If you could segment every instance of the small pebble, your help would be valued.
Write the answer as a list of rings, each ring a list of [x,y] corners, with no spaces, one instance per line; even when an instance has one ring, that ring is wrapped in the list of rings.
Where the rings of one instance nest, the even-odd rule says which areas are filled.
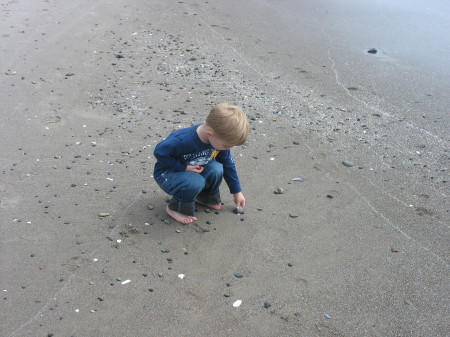
[[[333,199],[331,198],[334,198],[334,195],[329,194],[328,193],[327,198]]]
[[[285,192],[283,188],[277,188],[274,192],[274,194],[283,194]]]
[[[298,216],[298,215],[293,213],[289,213],[289,216],[292,218],[297,218]]]
[[[242,304],[242,300],[237,300],[233,303],[233,307],[238,307]]]
[[[328,314],[324,314],[324,317],[327,319],[332,319],[332,316]]]
[[[288,263],[289,268],[290,267],[293,267],[293,263],[289,262],[291,263]]]
[[[269,301],[265,301],[264,303],[264,307],[267,309],[271,307],[272,305]]]
[[[245,276],[241,273],[238,272],[233,275],[237,278],[242,278]]]
[[[236,207],[233,211],[234,214],[245,214],[245,212],[243,208],[239,207],[237,209]]]
[[[351,167],[355,165],[350,161],[345,160],[345,161],[342,162],[343,165],[347,167]]]
[[[297,312],[295,313],[294,314],[295,317],[300,317],[301,315],[301,313]]]

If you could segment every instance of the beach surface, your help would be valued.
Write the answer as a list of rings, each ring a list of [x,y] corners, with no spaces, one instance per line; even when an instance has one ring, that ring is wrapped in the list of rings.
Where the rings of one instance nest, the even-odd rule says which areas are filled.
[[[421,336],[448,336],[449,326],[449,136],[448,59],[438,53],[448,53],[448,42],[422,44],[437,55],[432,61],[423,52],[412,55],[402,33],[414,29],[425,42],[432,23],[446,22],[445,14],[411,9],[408,22],[400,16],[401,11],[374,0],[369,9],[350,1],[341,6],[327,1],[218,1],[189,2],[168,0],[104,1],[0,1],[0,103],[0,167],[0,245],[1,336]],[[249,118],[251,131],[247,144],[232,149],[247,202],[245,214],[234,215],[232,199],[225,184],[222,189],[223,209],[216,213],[199,205],[195,224],[179,225],[164,213],[168,197],[152,179],[154,146],[172,131],[202,122],[213,104],[227,102],[242,106]],[[377,40],[381,32],[368,29],[383,17],[393,34]],[[352,40],[350,31],[362,31],[365,24],[368,32]]]

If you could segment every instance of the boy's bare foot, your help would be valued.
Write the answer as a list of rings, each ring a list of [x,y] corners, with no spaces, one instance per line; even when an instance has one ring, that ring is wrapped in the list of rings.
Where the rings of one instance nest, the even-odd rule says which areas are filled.
[[[197,220],[197,218],[193,216],[188,216],[172,210],[167,206],[166,207],[166,213],[173,218],[173,219],[182,224],[188,224],[193,222]]]
[[[220,210],[222,208],[222,204],[210,205],[203,203],[197,200],[196,201],[196,202],[207,207],[211,208],[215,210]]]

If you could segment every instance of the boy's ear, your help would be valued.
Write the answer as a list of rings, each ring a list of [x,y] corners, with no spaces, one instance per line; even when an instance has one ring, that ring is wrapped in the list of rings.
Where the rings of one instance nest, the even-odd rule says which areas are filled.
[[[213,136],[214,134],[213,130],[209,129],[206,131],[206,135],[209,137]]]

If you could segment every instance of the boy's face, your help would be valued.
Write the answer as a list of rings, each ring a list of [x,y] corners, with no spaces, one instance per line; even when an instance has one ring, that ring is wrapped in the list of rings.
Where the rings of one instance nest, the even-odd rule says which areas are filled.
[[[208,138],[211,145],[212,146],[217,150],[227,150],[231,149],[234,145],[231,145],[217,137],[213,132]]]

